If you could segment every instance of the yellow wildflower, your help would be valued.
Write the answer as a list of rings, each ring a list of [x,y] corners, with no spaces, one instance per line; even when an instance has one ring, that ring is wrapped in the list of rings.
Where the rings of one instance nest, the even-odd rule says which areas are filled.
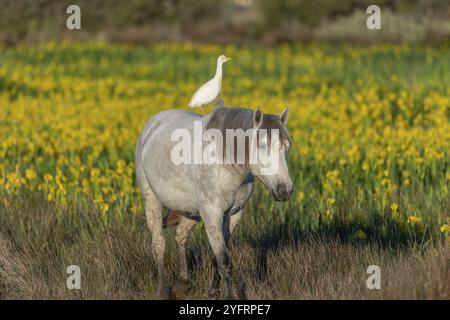
[[[450,232],[450,224],[445,224],[441,226],[440,229],[441,233],[445,234],[449,234]]]
[[[354,235],[355,238],[363,240],[367,240],[367,234],[362,230],[358,230]]]
[[[300,204],[304,199],[304,195],[305,196],[303,191],[298,191],[297,194],[297,200]]]
[[[394,203],[391,204],[390,208],[392,212],[397,212],[398,208],[399,208],[398,204],[394,202]]]
[[[408,215],[407,222],[409,224],[416,225],[420,225],[422,224],[422,220],[421,218],[416,216],[410,215],[409,217]]]
[[[30,181],[36,179],[37,175],[35,170],[33,169],[26,169],[25,174],[25,178]]]

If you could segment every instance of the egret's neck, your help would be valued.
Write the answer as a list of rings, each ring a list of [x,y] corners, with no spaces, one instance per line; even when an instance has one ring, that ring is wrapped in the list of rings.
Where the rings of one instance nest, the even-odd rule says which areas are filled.
[[[220,80],[222,79],[222,69],[223,63],[222,63],[218,61],[217,63],[215,76],[214,77],[215,79]]]

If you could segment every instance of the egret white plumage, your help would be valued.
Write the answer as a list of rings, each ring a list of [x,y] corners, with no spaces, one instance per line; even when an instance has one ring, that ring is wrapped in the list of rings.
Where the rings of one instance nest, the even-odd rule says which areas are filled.
[[[220,55],[217,59],[217,63],[215,76],[210,80],[203,85],[194,93],[188,106],[189,108],[193,108],[200,107],[203,113],[203,106],[207,105],[216,99],[220,93],[222,84],[222,74],[223,64],[231,59],[224,55]]]

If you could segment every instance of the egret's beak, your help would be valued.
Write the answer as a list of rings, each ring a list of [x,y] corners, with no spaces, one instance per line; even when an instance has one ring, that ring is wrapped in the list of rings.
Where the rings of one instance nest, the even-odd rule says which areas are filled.
[[[228,57],[225,57],[225,62],[233,59],[230,58]]]

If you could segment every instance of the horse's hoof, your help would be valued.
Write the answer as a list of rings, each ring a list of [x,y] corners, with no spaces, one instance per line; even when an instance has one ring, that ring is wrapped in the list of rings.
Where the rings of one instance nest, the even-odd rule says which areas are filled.
[[[217,300],[219,297],[219,290],[217,289],[212,289],[210,288],[208,292],[208,299],[211,300]]]
[[[164,300],[170,300],[171,298],[170,290],[167,288],[160,288],[159,290],[158,288],[157,294],[159,298],[159,299]]]
[[[190,291],[190,285],[189,281],[181,279],[178,279],[171,290],[172,298],[176,300],[180,300],[185,299],[187,295]]]
[[[239,291],[237,297],[238,300],[247,300],[247,296],[245,292],[243,291]]]
[[[240,300],[247,300],[246,289],[246,285],[245,280],[241,277],[237,287],[237,298]]]
[[[235,300],[237,299],[233,296],[235,295],[225,295],[224,300]]]

